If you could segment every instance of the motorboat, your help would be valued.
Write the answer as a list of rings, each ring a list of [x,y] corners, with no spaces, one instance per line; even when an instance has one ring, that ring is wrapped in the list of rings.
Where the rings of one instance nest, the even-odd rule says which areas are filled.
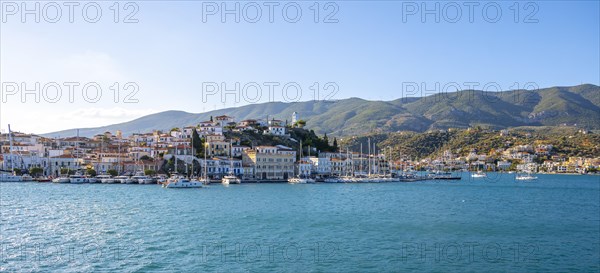
[[[487,176],[487,174],[481,171],[479,171],[477,172],[472,174],[471,177],[474,178],[486,178]]]
[[[294,178],[290,178],[288,179],[288,183],[295,184],[300,184],[315,183],[315,180],[311,178],[295,177]]]
[[[115,183],[115,179],[113,179],[111,175],[97,175],[96,178],[97,179],[102,183],[106,184],[110,184]]]
[[[535,176],[534,176],[529,173],[525,173],[527,174],[516,175],[515,179],[518,180],[526,181],[529,180],[536,180],[539,178]]]
[[[224,176],[222,179],[222,184],[228,185],[229,184],[241,184],[241,179],[238,177],[232,174],[231,174]]]
[[[126,184],[132,184],[133,182],[133,181],[130,177],[126,176],[117,176],[114,178],[117,183]]]
[[[69,176],[70,182],[72,184],[77,184],[88,183],[88,179],[80,173],[78,171],[76,174],[72,175]]]
[[[135,181],[139,184],[150,184],[154,183],[153,179],[150,177],[140,172],[138,172],[133,176],[130,178]]]
[[[70,178],[68,177],[62,176],[60,177],[55,178],[51,181],[54,183],[70,183]]]
[[[191,180],[183,176],[172,176],[172,177],[168,179],[165,183],[162,184],[162,187],[167,188],[202,188],[203,183],[200,181],[195,179],[191,179]]]

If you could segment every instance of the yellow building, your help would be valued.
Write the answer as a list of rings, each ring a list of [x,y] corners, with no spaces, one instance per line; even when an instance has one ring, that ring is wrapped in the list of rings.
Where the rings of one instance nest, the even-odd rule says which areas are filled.
[[[272,146],[259,146],[252,149],[249,149],[242,152],[242,158],[244,166],[253,166],[254,178],[264,180],[286,180],[294,175],[294,163],[296,159],[295,153],[292,150],[284,148]]]

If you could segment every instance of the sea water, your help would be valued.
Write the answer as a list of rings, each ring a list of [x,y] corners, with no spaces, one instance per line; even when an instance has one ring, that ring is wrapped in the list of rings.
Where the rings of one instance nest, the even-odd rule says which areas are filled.
[[[18,183],[0,183],[0,270],[12,272],[86,272],[195,272],[206,271],[229,272],[468,272],[596,272],[600,270],[600,176],[538,175],[538,181],[514,181],[514,175],[500,174],[477,180],[465,174],[460,181],[427,181],[408,183],[340,184],[246,184],[225,186],[215,184],[199,189],[167,189],[154,185]]]

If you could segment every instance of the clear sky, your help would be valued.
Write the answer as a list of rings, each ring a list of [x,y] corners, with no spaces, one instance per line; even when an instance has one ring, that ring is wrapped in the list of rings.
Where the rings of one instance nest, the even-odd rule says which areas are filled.
[[[84,7],[86,1],[71,7],[60,1],[56,6],[48,2],[2,2],[0,40],[0,76],[2,84],[2,103],[0,107],[0,127],[5,131],[9,123],[14,130],[41,133],[77,127],[93,127],[127,121],[147,114],[168,110],[181,110],[195,113],[258,102],[348,98],[357,97],[373,100],[386,100],[438,92],[451,83],[466,88],[476,82],[478,90],[486,85],[504,89],[577,85],[584,83],[600,84],[600,7],[598,1],[491,2],[479,2],[476,6],[465,2],[416,2],[382,1],[320,2],[317,7],[313,2],[255,2],[141,1],[129,6],[108,1]],[[35,14],[24,13],[23,9],[34,10],[37,3],[40,22],[36,22]],[[415,93],[403,87],[412,83],[422,85]],[[237,3],[240,10],[224,14],[223,9],[234,10]],[[61,88],[62,96],[57,98],[57,85]],[[87,83],[87,98],[81,92]],[[92,83],[96,83],[102,90],[97,92]],[[96,8],[102,12],[101,17],[96,17]],[[223,99],[223,87],[229,90]],[[74,91],[69,99],[69,85]]]

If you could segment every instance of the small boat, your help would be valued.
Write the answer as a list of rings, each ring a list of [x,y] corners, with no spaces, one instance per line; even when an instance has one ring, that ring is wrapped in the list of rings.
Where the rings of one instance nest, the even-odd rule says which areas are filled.
[[[436,172],[429,173],[427,177],[430,179],[435,180],[459,180],[462,178],[459,176],[453,176],[451,172],[435,171]]]
[[[473,178],[486,178],[487,176],[487,174],[481,171],[476,172],[478,173],[474,173],[470,176]]]
[[[101,183],[110,184],[115,183],[115,179],[113,179],[111,175],[97,175],[96,177]]]
[[[233,170],[234,172],[233,159],[232,157],[233,153],[233,147],[231,139],[230,142],[230,149],[229,153],[230,155],[229,159],[230,165],[229,170],[229,174],[223,177],[222,180],[222,184],[226,185],[231,184],[241,184],[241,179],[234,175]]]
[[[27,174],[25,174],[21,176],[23,182],[28,182],[33,181],[33,177]]]
[[[241,184],[241,179],[238,177],[232,174],[228,175],[227,175],[222,178],[222,184],[228,185],[229,184]]]
[[[202,188],[202,182],[195,179],[189,180],[191,179],[188,179],[183,176],[173,176],[170,178],[164,183],[162,185],[163,188]]]
[[[315,183],[315,180],[310,178],[295,177],[293,178],[288,179],[288,183],[295,184],[300,184]]]
[[[539,178],[535,176],[534,176],[529,173],[521,175],[516,175],[515,179],[518,180],[536,180]]]
[[[60,177],[55,178],[51,181],[54,183],[70,183],[70,178],[68,177],[62,176]]]
[[[52,180],[51,178],[47,177],[38,177],[40,178],[34,179],[38,182],[51,182]]]

